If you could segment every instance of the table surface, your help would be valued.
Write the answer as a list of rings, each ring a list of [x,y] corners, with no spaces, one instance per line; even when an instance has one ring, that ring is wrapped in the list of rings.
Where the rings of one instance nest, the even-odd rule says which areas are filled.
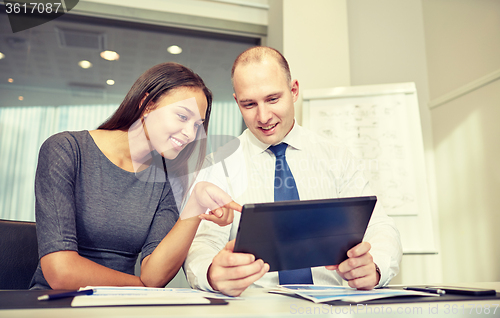
[[[136,306],[81,308],[55,308],[33,309],[0,310],[0,317],[16,318],[17,317],[46,318],[113,317],[295,317],[299,316],[320,317],[420,317],[500,317],[500,299],[488,300],[478,300],[447,302],[396,303],[379,305],[367,304],[340,306],[332,306],[325,304],[316,304],[307,300],[287,296],[267,293],[268,289],[247,289],[242,295],[242,299],[229,301],[229,305],[197,306]],[[500,282],[492,283],[442,284],[439,285],[486,288],[500,290]]]

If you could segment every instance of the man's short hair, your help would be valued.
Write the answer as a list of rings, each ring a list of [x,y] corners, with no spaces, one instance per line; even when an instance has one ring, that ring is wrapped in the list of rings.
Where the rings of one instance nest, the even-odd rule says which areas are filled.
[[[262,62],[265,58],[270,57],[274,58],[278,63],[282,69],[286,80],[289,86],[291,85],[291,74],[288,63],[284,57],[279,51],[275,49],[270,47],[260,46],[256,46],[246,50],[239,55],[235,60],[232,67],[231,74],[231,80],[234,88],[233,78],[236,67],[241,64],[244,65],[253,62]]]

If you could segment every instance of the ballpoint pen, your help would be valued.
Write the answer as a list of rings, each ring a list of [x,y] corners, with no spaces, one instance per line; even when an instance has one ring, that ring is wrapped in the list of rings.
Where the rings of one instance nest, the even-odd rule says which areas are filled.
[[[419,291],[422,292],[432,293],[440,295],[442,295],[446,294],[445,290],[433,288],[428,288],[410,287],[404,287],[405,290]]]
[[[88,289],[84,290],[81,290],[77,291],[67,292],[55,294],[48,294],[40,296],[36,299],[41,300],[50,300],[64,298],[77,296],[84,295],[92,295],[94,291],[93,289]]]

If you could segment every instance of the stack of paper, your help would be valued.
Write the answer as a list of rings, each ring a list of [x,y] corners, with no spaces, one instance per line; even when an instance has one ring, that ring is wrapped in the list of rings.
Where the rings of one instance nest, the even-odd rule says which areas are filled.
[[[438,294],[434,294],[422,292],[406,290],[391,289],[358,290],[353,288],[340,286],[329,286],[307,285],[281,285],[276,289],[269,291],[273,293],[297,295],[317,303],[333,301],[338,300],[348,302],[362,302],[377,299],[404,296],[439,296]]]
[[[232,297],[217,293],[206,292],[187,288],[157,288],[135,287],[118,287],[89,286],[79,289],[94,289],[94,294],[74,297],[71,306],[76,307],[99,306],[112,306],[135,305],[169,305],[192,304],[209,304],[212,302],[207,298],[218,299],[237,299],[237,297]]]

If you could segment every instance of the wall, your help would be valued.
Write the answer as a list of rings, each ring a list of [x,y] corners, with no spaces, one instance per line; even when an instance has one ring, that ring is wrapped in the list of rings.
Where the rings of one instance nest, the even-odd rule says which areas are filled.
[[[435,105],[431,112],[436,163],[439,218],[444,274],[442,279],[447,282],[500,281],[500,232],[497,227],[500,222],[500,165],[500,127],[497,122],[500,117],[500,81],[498,75],[496,80],[456,98],[437,105],[434,101],[447,94],[452,93],[489,74],[500,71],[500,0],[423,0],[423,6],[431,103]]]
[[[426,163],[427,177],[427,185],[429,189],[430,207],[427,211],[420,211],[418,217],[394,217],[399,229],[406,235],[412,231],[410,245],[418,247],[421,235],[434,236],[434,250],[439,251],[439,244],[437,206],[435,196],[434,165],[432,132],[430,112],[428,108],[429,96],[427,66],[421,0],[380,0],[376,1],[366,0],[350,0],[347,7],[348,12],[351,80],[351,85],[359,85],[382,84],[404,82],[415,82],[417,90]],[[440,255],[424,254],[405,254],[402,261],[400,274],[394,279],[393,283],[415,284],[441,281],[442,277]],[[432,252],[432,248],[425,251]]]
[[[500,20],[500,0],[349,0],[348,7],[351,85],[415,81],[418,89],[424,144],[427,159],[430,193],[437,219],[437,242],[440,246],[440,258],[405,254],[402,264],[402,274],[392,282],[416,283],[436,281],[451,282],[498,281],[500,277],[500,232],[496,229],[499,222],[500,190],[500,129],[498,122],[500,115]],[[474,84],[488,78],[473,90]],[[453,98],[444,101],[443,96]]]
[[[269,35],[267,45],[279,49],[289,63],[293,78],[299,81],[300,92],[309,88],[326,88],[340,86],[348,86],[350,83],[349,54],[346,7],[346,0],[317,0],[308,2],[301,0],[270,0],[270,17],[278,17],[269,20],[268,29]],[[302,93],[295,105],[295,115],[298,122],[302,124]]]
[[[493,71],[500,69],[500,0],[422,0],[424,17],[430,91],[430,98],[433,100]]]

